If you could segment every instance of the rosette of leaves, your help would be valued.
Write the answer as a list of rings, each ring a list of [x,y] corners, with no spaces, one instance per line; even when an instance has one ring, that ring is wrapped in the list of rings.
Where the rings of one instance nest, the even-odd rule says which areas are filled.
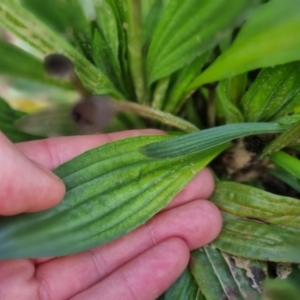
[[[129,128],[157,127],[168,131],[173,135],[137,137],[111,143],[89,151],[59,167],[55,172],[66,183],[67,191],[65,199],[55,208],[39,213],[0,218],[0,259],[63,255],[81,251],[112,240],[132,230],[149,219],[167,204],[204,166],[209,165],[215,175],[217,183],[215,192],[211,199],[222,210],[224,225],[221,234],[212,244],[192,252],[190,266],[160,299],[283,299],[298,299],[299,292],[300,212],[299,194],[300,190],[300,63],[300,2],[296,0],[221,0],[211,1],[185,0],[96,0],[90,1],[68,0],[1,0],[0,5],[0,27],[24,43],[22,48],[3,37],[0,41],[0,78],[21,79],[45,89],[54,88],[63,93],[74,88],[68,80],[49,77],[43,67],[44,57],[57,52],[71,60],[75,73],[88,95],[104,95],[111,97],[118,113],[104,132]],[[25,114],[14,110],[1,98],[0,107],[0,129],[14,142],[29,140],[43,136],[60,135],[76,133],[71,114],[74,103],[64,103],[35,114]]]

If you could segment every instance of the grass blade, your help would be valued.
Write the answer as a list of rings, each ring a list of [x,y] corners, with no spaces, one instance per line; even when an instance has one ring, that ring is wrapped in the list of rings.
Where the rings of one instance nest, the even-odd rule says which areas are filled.
[[[178,137],[159,143],[151,144],[141,148],[141,152],[146,155],[151,157],[160,158],[176,157],[178,156],[201,151],[230,141],[234,139],[249,135],[268,133],[281,132],[287,129],[289,127],[275,123],[241,123],[239,124],[231,124],[208,129]]]

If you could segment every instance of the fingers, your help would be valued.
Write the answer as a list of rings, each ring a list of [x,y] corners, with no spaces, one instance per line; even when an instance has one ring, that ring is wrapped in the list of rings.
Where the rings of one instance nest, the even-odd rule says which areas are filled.
[[[85,299],[94,300],[98,299],[101,294],[101,299],[112,300],[112,299],[133,300],[150,300],[155,299],[169,287],[183,271],[187,264],[189,259],[189,250],[184,242],[177,238],[172,238],[161,243],[147,251],[138,257],[131,261],[109,276],[104,280],[72,298],[72,300],[81,300]]]
[[[23,212],[31,212],[43,210],[53,206],[59,202],[63,197],[65,193],[65,187],[61,180],[49,171],[45,170],[22,154],[0,131],[0,180],[1,184],[0,195],[0,215],[8,215],[17,214]]]
[[[217,236],[221,228],[222,219],[218,210],[211,202],[197,200],[161,213],[156,216],[147,223],[127,235],[112,242],[86,252],[71,256],[54,259],[37,266],[36,276],[41,282],[45,283],[49,295],[53,295],[51,299],[65,299],[86,289],[103,279],[120,267],[149,249],[165,240],[175,237],[185,241],[189,250],[202,246],[208,243]]]
[[[32,300],[39,299],[38,294],[38,281],[34,280],[35,268],[33,264],[28,260],[20,260],[0,261],[0,299],[5,300],[19,299],[26,300],[30,299]]]
[[[132,130],[107,134],[99,134],[84,136],[62,137],[51,138],[42,140],[21,143],[17,144],[18,149],[31,159],[50,170],[55,168],[61,164],[90,149],[112,141],[129,137],[151,134],[162,134],[162,131],[151,129],[144,130]]]

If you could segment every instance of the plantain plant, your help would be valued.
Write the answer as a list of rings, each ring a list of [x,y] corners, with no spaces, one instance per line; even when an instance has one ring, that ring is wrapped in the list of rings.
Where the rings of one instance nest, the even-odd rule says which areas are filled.
[[[214,242],[191,253],[190,266],[160,299],[247,299],[299,299],[300,270],[300,200],[300,4],[300,0],[184,0],[0,0],[0,25],[2,31],[14,36],[14,44],[3,35],[0,41],[0,79],[9,78],[13,84],[21,80],[26,86],[73,95],[73,101],[54,101],[52,106],[31,115],[12,109],[4,99],[0,99],[0,129],[14,142],[25,141],[56,135],[70,135],[85,132],[86,124],[92,125],[89,130],[106,132],[132,128],[158,128],[167,131],[171,134],[136,137],[110,143],[89,151],[60,166],[54,171],[65,183],[67,190],[64,200],[54,208],[41,212],[0,218],[0,259],[57,256],[79,252],[115,239],[141,225],[162,209],[203,167],[209,166],[215,176],[216,188],[211,200],[221,209],[224,221],[223,231]],[[106,122],[101,122],[109,103],[113,111]],[[62,60],[48,64],[51,55]],[[89,105],[93,106],[97,113],[90,115]]]

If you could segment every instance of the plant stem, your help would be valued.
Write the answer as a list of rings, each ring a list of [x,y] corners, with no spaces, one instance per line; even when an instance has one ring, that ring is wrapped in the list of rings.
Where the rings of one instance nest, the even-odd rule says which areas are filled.
[[[170,77],[165,77],[157,82],[157,85],[155,89],[152,103],[152,107],[156,109],[160,109],[160,111],[163,107],[164,102],[168,87],[169,87],[170,79]]]
[[[129,64],[133,79],[137,98],[139,103],[146,102],[147,98],[145,80],[145,76],[143,60],[142,53],[142,37],[141,30],[142,26],[141,13],[141,5],[140,0],[126,0],[127,8],[127,23],[125,28],[127,29],[128,47]]]
[[[196,126],[187,121],[184,120],[169,113],[166,113],[159,110],[132,102],[128,101],[115,101],[115,104],[117,111],[124,112],[130,112],[143,117],[158,121],[164,124],[173,126],[185,132],[194,132],[200,130]]]

